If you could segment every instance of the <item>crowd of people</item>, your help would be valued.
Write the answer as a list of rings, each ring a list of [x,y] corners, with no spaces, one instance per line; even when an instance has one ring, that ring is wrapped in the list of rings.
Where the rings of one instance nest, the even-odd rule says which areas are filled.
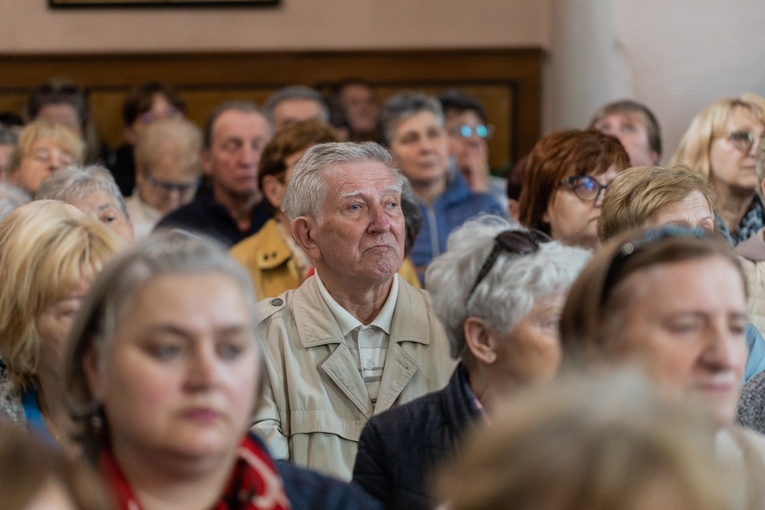
[[[328,97],[305,85],[284,86],[260,106],[244,101],[222,103],[198,127],[186,117],[186,101],[171,84],[141,83],[127,93],[123,106],[124,144],[113,150],[98,140],[84,92],[68,80],[54,80],[31,91],[26,110],[0,119],[0,395],[0,480],[10,509],[490,509],[765,509],[765,341],[760,333],[765,324],[765,99],[751,93],[715,101],[694,118],[667,166],[659,166],[663,153],[659,123],[648,107],[631,99],[609,103],[595,113],[589,125],[547,134],[504,175],[489,166],[492,112],[467,93],[453,88],[437,96],[406,90],[381,100],[372,82],[350,77]]]

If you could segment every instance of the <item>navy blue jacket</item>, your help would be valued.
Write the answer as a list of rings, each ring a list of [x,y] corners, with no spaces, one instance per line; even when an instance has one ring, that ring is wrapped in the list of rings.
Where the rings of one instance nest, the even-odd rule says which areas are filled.
[[[194,233],[207,235],[217,240],[229,248],[249,236],[257,232],[270,217],[262,201],[252,211],[250,230],[241,231],[235,221],[224,206],[215,201],[211,193],[203,192],[191,202],[171,212],[159,221],[154,230],[173,228],[180,228]]]
[[[465,388],[468,373],[460,363],[444,389],[427,395],[373,417],[362,430],[353,473],[353,483],[358,484],[369,494],[383,502],[387,509],[427,509],[433,506],[428,497],[430,477],[434,469],[451,459],[462,436],[480,416]]]

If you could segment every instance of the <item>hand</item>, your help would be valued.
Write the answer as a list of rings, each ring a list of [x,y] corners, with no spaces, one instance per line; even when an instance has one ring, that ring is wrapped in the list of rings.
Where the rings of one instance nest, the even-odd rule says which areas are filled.
[[[490,192],[490,173],[487,150],[485,144],[479,144],[466,147],[461,160],[461,170],[471,189],[475,192]]]

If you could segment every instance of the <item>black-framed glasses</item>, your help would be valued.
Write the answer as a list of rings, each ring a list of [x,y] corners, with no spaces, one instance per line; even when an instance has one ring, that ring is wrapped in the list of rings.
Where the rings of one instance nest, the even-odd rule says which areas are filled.
[[[498,257],[503,251],[514,254],[523,255],[535,253],[539,248],[539,244],[553,240],[546,234],[537,230],[530,230],[526,231],[518,230],[507,230],[498,234],[494,239],[493,247],[487,258],[479,271],[474,283],[467,295],[465,300],[466,304],[472,296],[477,287],[490,271],[495,263]]]
[[[729,133],[728,138],[732,145],[738,150],[746,154],[749,153],[758,137],[749,131],[747,130],[739,130]],[[761,135],[758,139],[762,139]]]
[[[602,192],[607,189],[610,183],[603,185],[594,178],[586,175],[578,175],[564,178],[558,182],[562,185],[570,185],[575,195],[583,201],[597,201],[601,193]]]
[[[605,276],[600,298],[600,306],[604,304],[615,282],[617,276],[626,261],[633,255],[641,251],[648,246],[654,245],[667,239],[682,238],[711,238],[713,234],[701,227],[690,227],[679,225],[670,225],[659,228],[647,230],[639,236],[622,244],[616,252],[610,262]]]
[[[474,135],[484,139],[490,139],[493,135],[495,129],[492,124],[481,124],[474,126],[467,124],[463,124],[449,131],[452,136],[458,136],[464,138],[468,138]]]
[[[175,191],[182,196],[188,196],[194,193],[197,189],[199,185],[199,179],[189,183],[179,182],[174,182],[157,179],[149,173],[147,176],[149,183],[163,194],[168,195]]]

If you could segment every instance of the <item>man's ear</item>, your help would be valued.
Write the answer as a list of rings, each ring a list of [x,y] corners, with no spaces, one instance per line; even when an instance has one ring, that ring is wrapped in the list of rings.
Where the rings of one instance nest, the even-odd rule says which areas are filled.
[[[298,216],[291,224],[292,237],[303,250],[314,262],[320,258],[321,252],[319,247],[314,237],[316,224],[312,218],[305,216]]]
[[[87,352],[83,355],[83,368],[91,394],[96,401],[102,401],[104,393],[102,371],[102,367],[99,359],[99,355],[95,347],[91,345]]]
[[[466,319],[463,324],[463,332],[467,348],[471,352],[472,356],[483,364],[490,365],[496,362],[497,357],[496,350],[496,340],[492,332],[486,326],[482,318],[471,316]]]

